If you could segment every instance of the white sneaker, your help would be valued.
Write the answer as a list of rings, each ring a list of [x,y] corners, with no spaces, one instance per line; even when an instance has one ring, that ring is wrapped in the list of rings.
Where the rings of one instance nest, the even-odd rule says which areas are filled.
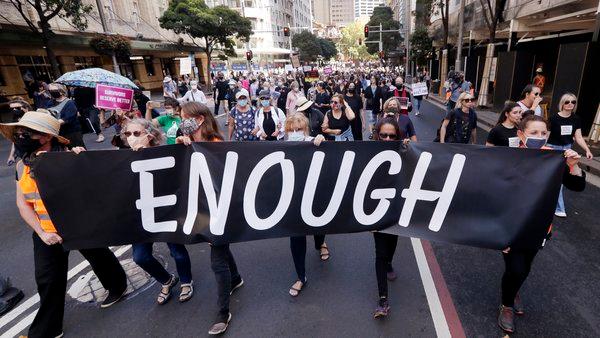
[[[99,134],[97,140],[96,138],[96,142],[100,143],[103,142],[104,142],[105,138],[102,134]]]
[[[416,116],[420,115],[420,112],[418,111],[415,113],[415,117]]]
[[[567,216],[566,212],[562,211],[556,211],[555,214],[555,216],[563,218],[566,218]]]

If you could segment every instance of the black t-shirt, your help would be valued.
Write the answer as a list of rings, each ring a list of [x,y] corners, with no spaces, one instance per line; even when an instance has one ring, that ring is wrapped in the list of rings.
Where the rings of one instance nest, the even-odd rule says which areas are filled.
[[[215,87],[218,91],[218,95],[217,99],[220,100],[225,100],[225,98],[229,88],[228,82],[227,81],[219,80],[215,85]]]
[[[572,114],[567,118],[563,117],[558,114],[552,115],[549,120],[550,124],[550,135],[548,141],[549,144],[556,145],[562,145],[560,146],[568,145],[573,143],[573,138],[577,129],[581,129],[581,122],[579,116]]]
[[[321,93],[317,92],[316,94],[315,103],[318,104],[325,104],[329,105],[331,100],[331,96],[325,91]],[[330,108],[331,107],[317,107],[317,108],[322,111],[325,115]]]
[[[346,116],[345,112],[342,109],[342,113],[340,118],[338,119],[334,118],[332,110],[327,112],[328,122],[329,129],[333,130],[338,129],[342,131],[342,133],[346,131],[349,127],[350,126],[350,122]]]
[[[407,115],[399,114],[398,118],[398,122],[400,129],[401,134],[399,139],[404,139],[409,138],[416,135],[416,133],[413,125],[411,120],[410,119]]]
[[[469,114],[465,114],[462,110],[457,108],[448,112],[445,118],[449,123],[446,132],[446,143],[462,143],[467,144],[470,142],[472,131],[477,128],[477,118],[476,114],[473,110],[469,110]]]
[[[496,146],[500,146],[509,147],[509,139],[512,138],[517,137],[517,127],[511,128],[506,128],[503,124],[499,124],[490,130],[488,135],[487,142]]]

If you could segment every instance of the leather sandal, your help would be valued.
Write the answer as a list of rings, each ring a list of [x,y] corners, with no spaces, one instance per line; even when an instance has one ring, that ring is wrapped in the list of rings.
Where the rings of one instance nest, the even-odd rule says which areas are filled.
[[[161,305],[165,304],[171,297],[171,289],[178,283],[179,279],[179,278],[173,275],[171,275],[171,277],[167,284],[163,284],[160,292],[158,297],[157,298],[157,302],[160,306]]]
[[[295,297],[297,297],[305,286],[306,285],[306,281],[303,282],[299,280],[297,280],[291,287],[289,291],[290,296]],[[299,287],[295,287],[299,282],[302,285]]]
[[[326,261],[330,259],[330,252],[326,244],[323,244],[320,248],[320,258],[322,261]],[[323,250],[324,248],[326,252],[323,252]]]
[[[179,302],[185,302],[191,299],[193,295],[194,291],[193,286],[193,281],[189,282],[191,283],[183,283],[180,285],[181,289],[181,292],[179,298]]]

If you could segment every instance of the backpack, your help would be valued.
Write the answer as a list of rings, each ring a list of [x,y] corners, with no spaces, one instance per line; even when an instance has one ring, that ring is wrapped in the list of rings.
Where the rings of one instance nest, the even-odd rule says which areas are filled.
[[[449,121],[448,125],[446,128],[445,142],[447,142],[454,138],[455,134],[456,125],[458,117],[456,109],[452,109],[452,117]],[[441,120],[440,126],[437,130],[436,137],[432,142],[440,142],[440,130],[445,118]],[[476,115],[474,111],[471,110],[469,113],[469,123],[472,124],[474,123]]]

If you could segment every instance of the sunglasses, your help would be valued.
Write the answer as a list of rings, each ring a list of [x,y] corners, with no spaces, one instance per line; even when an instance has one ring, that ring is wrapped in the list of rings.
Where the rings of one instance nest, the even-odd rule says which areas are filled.
[[[577,102],[576,100],[568,101],[568,100],[564,102],[564,105],[571,104],[575,105]]]
[[[535,96],[539,96],[541,94],[538,92],[533,92],[532,94]]]
[[[270,100],[270,98],[268,97],[261,97],[258,99],[263,100]]]
[[[122,134],[127,137],[128,137],[132,135],[135,137],[140,137],[140,136],[145,134],[145,131],[137,131],[129,132],[131,131],[126,131]]]
[[[13,139],[21,139],[30,138],[35,135],[40,135],[42,134],[32,131],[18,131],[20,132],[15,132],[13,135]]]
[[[462,101],[466,102],[474,102],[477,100],[474,98],[467,98]]]
[[[379,133],[379,138],[380,140],[387,139],[396,139],[397,137],[397,135],[395,134]]]
[[[335,104],[339,105],[341,103],[337,101],[331,101],[331,104]]]

